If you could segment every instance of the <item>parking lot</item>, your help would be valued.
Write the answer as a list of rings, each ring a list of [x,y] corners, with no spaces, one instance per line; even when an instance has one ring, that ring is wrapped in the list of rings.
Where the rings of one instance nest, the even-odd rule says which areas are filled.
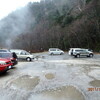
[[[100,96],[100,56],[99,54],[95,54],[93,58],[85,57],[75,58],[71,56],[69,56],[67,52],[63,55],[48,55],[47,51],[43,53],[34,53],[35,59],[31,62],[19,61],[19,62],[14,68],[10,70],[5,74],[0,76],[0,99],[3,100],[99,100]]]

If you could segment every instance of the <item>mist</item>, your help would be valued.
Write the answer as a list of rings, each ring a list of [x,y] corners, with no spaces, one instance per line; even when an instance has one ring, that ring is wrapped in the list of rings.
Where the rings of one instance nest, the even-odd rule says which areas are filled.
[[[0,47],[6,47],[10,48],[12,47],[16,49],[23,49],[34,52],[41,51],[41,48],[46,51],[47,50],[51,47],[56,47],[65,50],[72,47],[78,47],[95,49],[97,52],[99,49],[100,40],[99,23],[98,25],[100,17],[99,16],[99,6],[97,6],[98,2],[99,1],[92,0],[86,1],[88,0],[41,0],[41,2],[37,3],[30,3],[26,6],[13,12],[10,14],[0,22]],[[92,18],[90,17],[93,16]]]
[[[18,35],[23,33],[27,33],[32,23],[33,26],[35,21],[35,20],[32,16],[31,18],[31,14],[27,5],[26,6],[16,10],[17,11],[14,11],[11,13],[6,17],[1,20],[0,21],[0,48],[11,48],[11,44],[13,39],[17,37]]]
[[[0,47],[3,48],[1,47],[11,48],[12,39],[13,41],[17,36],[21,34],[25,34],[29,32],[27,31],[30,31],[31,26],[33,27],[35,22],[35,18],[33,16],[31,11],[30,10],[28,5],[26,5],[26,6],[16,10],[17,11],[14,11],[7,16],[8,17],[3,18],[0,22]],[[61,10],[63,6],[61,5],[67,5],[67,7],[69,7],[70,10],[73,4],[74,6],[76,2],[77,3],[77,0],[74,0],[75,1],[74,3],[73,0],[56,0],[52,1],[54,0],[51,1],[55,4],[55,5],[57,9],[58,9],[60,13],[64,12]],[[43,1],[47,2],[47,0],[45,0]],[[42,2],[43,0],[41,1]],[[49,3],[49,0],[48,1]],[[34,12],[33,13],[34,15]]]

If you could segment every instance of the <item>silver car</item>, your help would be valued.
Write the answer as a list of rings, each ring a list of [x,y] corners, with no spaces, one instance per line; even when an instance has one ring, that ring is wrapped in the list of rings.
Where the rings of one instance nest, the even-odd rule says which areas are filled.
[[[32,61],[33,58],[34,60],[34,56],[28,52],[24,50],[18,49],[12,49],[10,50],[12,53],[15,52],[19,59],[25,59],[27,61]]]
[[[73,56],[76,57],[84,56],[89,57],[93,57],[93,52],[88,50],[89,49],[74,49],[73,52]]]
[[[64,51],[61,50],[57,48],[50,48],[49,50],[49,54],[52,55],[60,55],[64,54]]]

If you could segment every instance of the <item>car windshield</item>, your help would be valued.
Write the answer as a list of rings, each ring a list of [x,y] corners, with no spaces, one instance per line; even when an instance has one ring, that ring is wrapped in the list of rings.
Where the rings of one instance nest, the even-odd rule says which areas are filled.
[[[30,53],[26,51],[25,52],[26,55],[30,55]]]
[[[0,52],[7,52],[7,50],[0,50]]]
[[[10,53],[0,53],[0,57],[3,58],[11,58],[12,56],[12,54]]]

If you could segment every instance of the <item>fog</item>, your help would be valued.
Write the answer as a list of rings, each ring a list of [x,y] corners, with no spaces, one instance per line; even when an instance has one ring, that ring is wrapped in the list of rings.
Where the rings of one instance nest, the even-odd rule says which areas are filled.
[[[34,18],[32,14],[35,14],[31,12],[33,11],[30,11],[28,3],[26,6],[16,10],[17,11],[14,11],[7,16],[8,17],[3,18],[0,22],[0,47],[3,48],[3,47],[7,48],[11,48],[11,46],[12,40],[13,40],[20,34],[30,33],[30,30],[32,29],[29,29],[34,27],[35,21],[35,16]],[[86,0],[40,0],[42,1],[39,3],[43,4],[41,2],[43,1],[48,2],[46,1],[50,2],[48,1],[55,1],[52,3],[54,3],[56,7],[59,11],[60,13],[64,12],[61,10],[63,10],[62,8],[63,6],[61,5],[66,5],[66,8],[67,6],[69,10],[73,8],[74,6],[78,7],[77,6],[79,2],[80,1],[80,2],[84,2]],[[37,10],[35,11],[39,13],[37,14],[41,13],[41,12]],[[80,7],[79,8],[80,10]]]
[[[29,9],[27,5],[26,6],[16,10],[11,13],[7,16],[1,20],[0,21],[0,48],[11,48],[11,40],[12,40],[18,36],[18,35],[23,33],[27,33],[29,26],[34,25],[35,19],[31,17],[31,11],[30,13]],[[58,2],[61,2],[61,5],[67,2],[65,1],[67,0],[58,0]],[[60,9],[60,5],[55,4],[59,7]]]
[[[9,48],[11,47],[10,43],[11,45],[11,40],[12,40],[16,37],[18,37],[16,36],[23,33],[27,33],[29,26],[29,25],[34,24],[33,21],[34,23],[34,18],[31,18],[31,14],[27,5],[26,6],[16,10],[17,11],[15,11],[11,13],[6,17],[1,20],[0,23],[0,47],[3,48],[1,47]],[[27,28],[27,32],[26,30]]]

